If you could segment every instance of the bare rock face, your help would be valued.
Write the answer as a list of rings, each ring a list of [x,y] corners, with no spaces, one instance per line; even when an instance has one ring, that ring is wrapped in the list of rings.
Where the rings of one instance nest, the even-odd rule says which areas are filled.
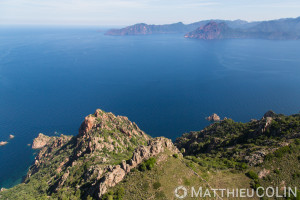
[[[32,149],[40,149],[44,147],[50,140],[50,137],[45,135],[41,133],[39,133],[38,137],[34,139],[32,146]]]
[[[93,127],[94,126],[96,117],[92,115],[88,115],[90,116],[85,117],[85,119],[83,123],[81,125],[79,131],[79,135],[83,135],[89,132]]]
[[[173,153],[177,153],[180,154],[179,150],[175,147],[171,140],[163,137],[159,137],[153,139],[149,141],[147,146],[141,146],[136,149],[135,150],[131,159],[127,163],[124,160],[121,165],[117,165],[113,167],[109,166],[108,167],[108,171],[105,175],[100,181],[99,188],[99,198],[104,194],[106,193],[109,188],[114,186],[118,183],[122,181],[126,174],[130,172],[131,169],[135,168],[145,160],[149,159],[151,157],[156,156],[161,153],[167,150],[167,149]]]
[[[265,117],[267,118],[263,118],[261,123],[260,126],[259,133],[263,133],[266,132],[266,131],[270,126],[273,120],[273,118],[271,117]]]
[[[206,117],[206,120],[216,122],[216,121],[220,121],[221,120],[219,116],[215,113],[214,113],[210,116]]]
[[[9,136],[10,139],[14,139],[15,136],[11,134]]]
[[[269,152],[265,150],[261,150],[261,151],[254,152],[250,155],[245,157],[245,159],[248,163],[251,166],[255,166],[259,164],[263,163],[265,157]]]
[[[270,172],[271,171],[264,168],[265,169],[261,170],[258,174],[258,177],[261,179],[267,176]]]

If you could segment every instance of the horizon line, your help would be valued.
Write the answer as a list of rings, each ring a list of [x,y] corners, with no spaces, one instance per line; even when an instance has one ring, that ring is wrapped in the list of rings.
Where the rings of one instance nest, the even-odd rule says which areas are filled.
[[[0,26],[45,26],[43,27],[50,26],[57,26],[80,27],[78,26],[85,27],[93,27],[97,26],[102,27],[125,27],[143,23],[149,25],[167,25],[171,24],[182,23],[185,25],[187,25],[203,21],[218,21],[216,20],[225,21],[243,21],[248,23],[263,22],[270,21],[274,21],[284,19],[295,19],[300,18],[300,16],[296,17],[289,17],[277,18],[262,20],[255,20],[251,21],[240,19],[241,18],[235,19],[222,19],[218,18],[214,19],[203,19],[199,20],[189,23],[185,23],[181,21],[174,22],[170,23],[160,23],[158,24],[154,23],[138,22],[130,24],[114,25],[116,24],[107,25],[109,24],[99,24],[93,23],[89,24],[85,23],[0,23]]]

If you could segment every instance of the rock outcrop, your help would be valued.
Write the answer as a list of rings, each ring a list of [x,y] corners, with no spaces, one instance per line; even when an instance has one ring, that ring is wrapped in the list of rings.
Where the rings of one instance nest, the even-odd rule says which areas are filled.
[[[16,137],[14,135],[10,134],[9,137],[10,139],[14,139]]]
[[[40,149],[44,147],[50,140],[50,137],[45,135],[41,133],[39,133],[38,137],[33,140],[32,149]]]
[[[216,121],[220,121],[221,120],[219,116],[215,113],[214,113],[210,116],[206,117],[206,120],[216,122]]]

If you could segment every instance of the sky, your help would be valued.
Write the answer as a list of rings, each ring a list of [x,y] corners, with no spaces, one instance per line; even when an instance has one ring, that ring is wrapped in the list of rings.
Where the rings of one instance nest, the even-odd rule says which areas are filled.
[[[163,24],[179,22],[188,23],[209,19],[226,19],[230,20],[241,19],[249,21],[257,21],[300,16],[300,0],[0,0],[0,25],[16,24],[59,25],[86,25],[109,26],[120,26],[133,24],[142,22],[150,24]]]

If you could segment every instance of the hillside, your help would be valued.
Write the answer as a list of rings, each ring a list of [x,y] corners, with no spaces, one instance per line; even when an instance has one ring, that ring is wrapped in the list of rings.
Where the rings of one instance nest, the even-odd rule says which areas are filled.
[[[120,29],[113,29],[106,32],[106,35],[140,35],[159,34],[163,34],[178,33],[185,34],[184,37],[188,38],[192,38],[205,40],[228,39],[246,39],[263,39],[286,40],[291,40],[300,39],[300,17],[296,18],[291,18],[275,20],[256,22],[250,22],[239,20],[229,21],[231,20],[205,20],[189,24],[184,24],[180,22],[179,23],[163,25],[150,25],[142,23],[141,24],[137,24]]]
[[[78,136],[69,136],[49,137],[41,134],[33,141],[33,147],[40,149],[23,183],[9,189],[2,189],[0,193],[0,199],[68,199],[72,200],[81,199],[117,199],[121,200],[148,199],[177,199],[174,194],[174,190],[179,186],[184,186],[190,195],[191,187],[202,187],[203,190],[217,188],[239,188],[256,189],[260,186],[266,187],[271,186],[282,188],[279,193],[283,193],[283,188],[300,186],[300,114],[286,116],[269,111],[259,120],[252,120],[246,123],[235,122],[231,119],[226,119],[212,124],[201,131],[187,133],[176,139],[175,143],[165,137],[152,138],[139,129],[135,123],[129,121],[127,117],[119,116],[98,109],[95,113],[86,117],[80,128]],[[184,199],[195,199],[188,196]],[[260,199],[257,197],[244,199]],[[223,197],[221,199],[231,199]]]
[[[112,35],[116,36],[117,35],[121,36],[130,35],[141,35],[162,34],[168,34],[179,33],[184,34],[188,32],[192,31],[209,23],[213,21],[217,23],[226,23],[229,27],[234,28],[240,28],[242,29],[250,27],[256,25],[256,22],[248,23],[250,22],[240,20],[236,20],[232,21],[228,20],[204,20],[202,21],[201,21],[189,24],[184,24],[181,22],[176,23],[172,24],[158,25],[151,25],[143,23],[141,23],[125,27],[126,28],[108,30],[105,34],[108,35]]]

